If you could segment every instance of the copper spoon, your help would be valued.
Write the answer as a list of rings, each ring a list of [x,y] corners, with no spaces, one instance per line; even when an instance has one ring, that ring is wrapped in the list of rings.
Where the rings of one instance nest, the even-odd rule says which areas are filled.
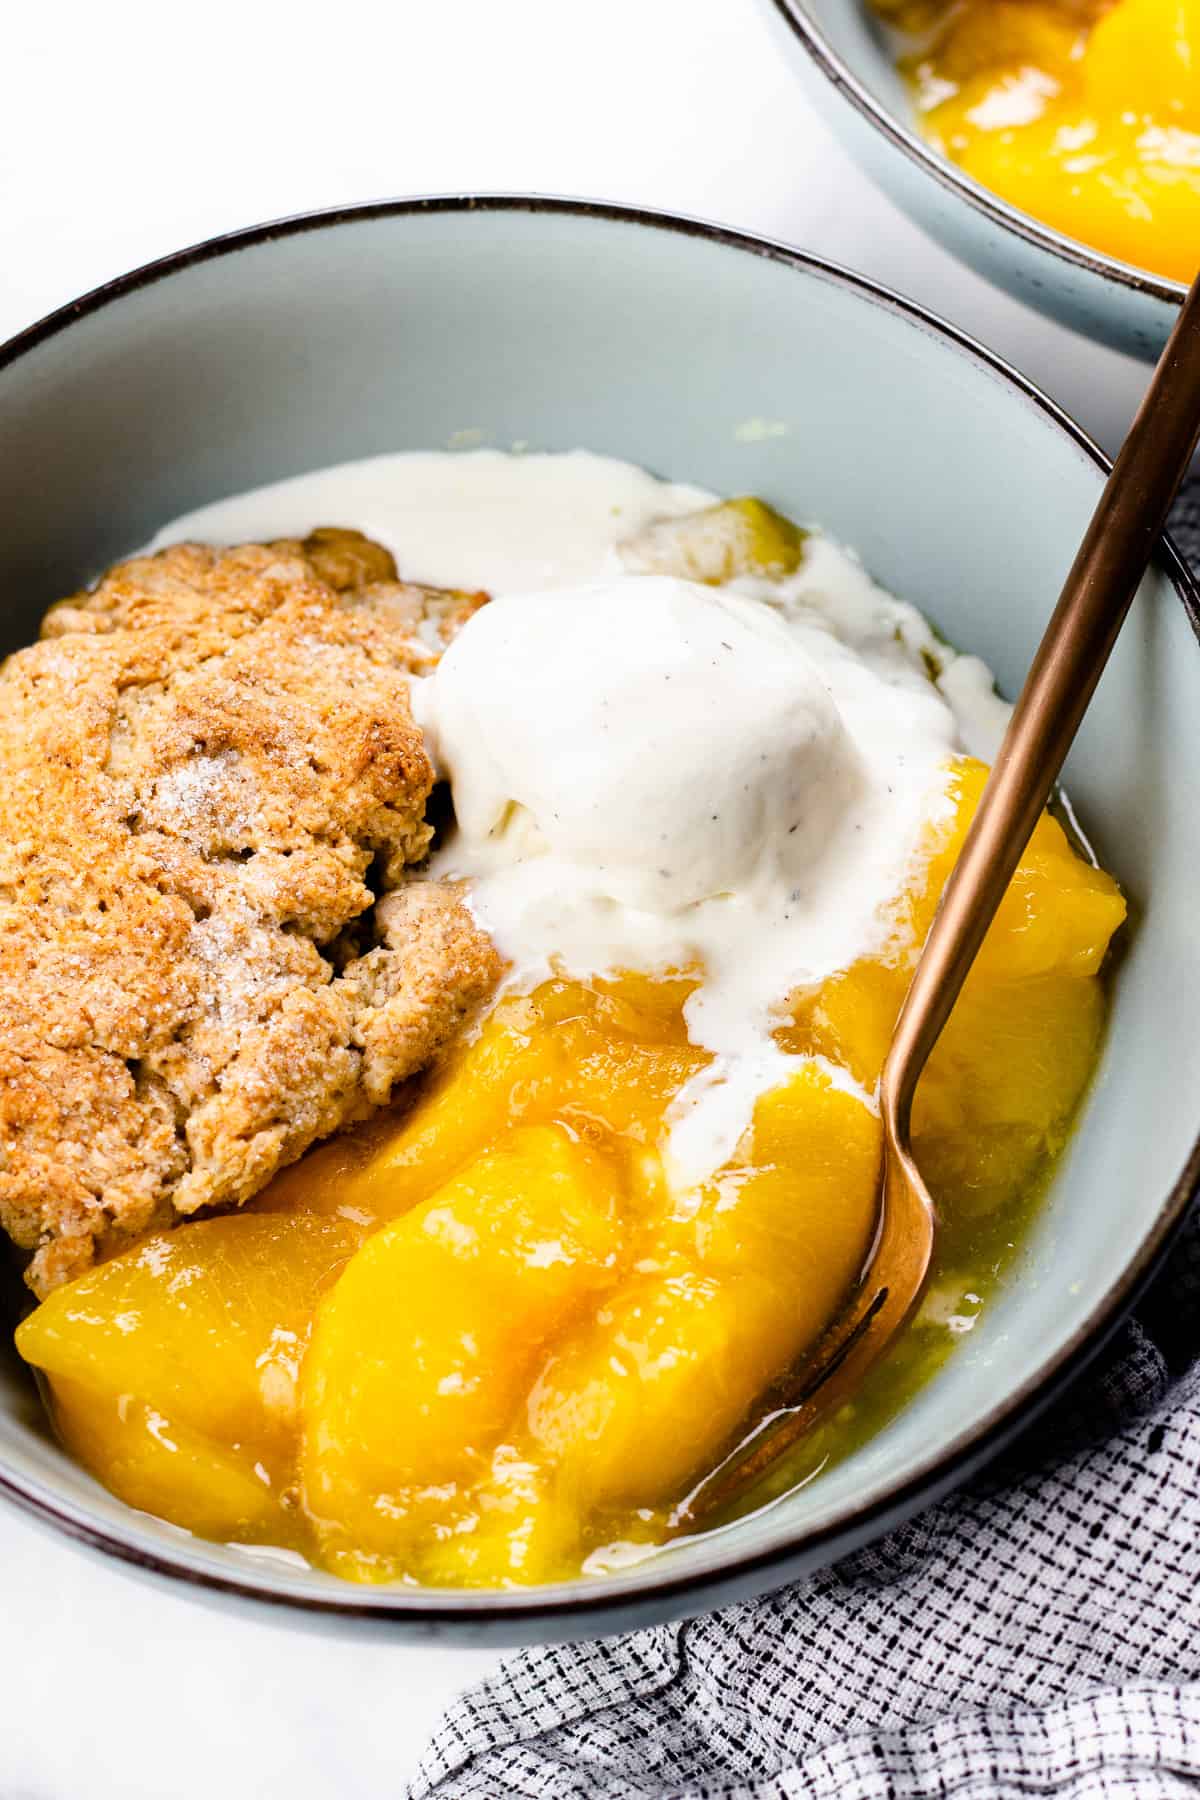
[[[812,1355],[775,1388],[753,1428],[675,1512],[673,1526],[686,1529],[734,1505],[793,1443],[847,1399],[914,1310],[929,1266],[935,1231],[934,1206],[911,1152],[910,1121],[916,1084],[951,1011],[1061,769],[1134,597],[1200,436],[1200,276],[1190,291],[1098,504],[1031,667],[969,832],[944,892],[897,1022],[878,1090],[884,1142],[875,1239],[864,1273],[844,1309]]]

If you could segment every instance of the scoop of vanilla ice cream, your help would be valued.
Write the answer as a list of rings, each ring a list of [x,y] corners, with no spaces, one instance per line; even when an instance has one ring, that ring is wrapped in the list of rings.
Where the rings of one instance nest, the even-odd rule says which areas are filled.
[[[544,851],[589,873],[589,887],[625,905],[663,913],[732,891],[766,869],[798,879],[813,867],[862,778],[857,755],[818,669],[780,617],[757,599],[666,577],[623,575],[605,584],[498,599],[471,618],[424,687],[420,716],[452,788],[459,833],[481,851],[520,835],[520,855]]]

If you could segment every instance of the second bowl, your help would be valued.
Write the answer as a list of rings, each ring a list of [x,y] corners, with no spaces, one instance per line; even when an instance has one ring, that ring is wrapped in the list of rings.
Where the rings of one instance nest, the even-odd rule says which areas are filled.
[[[864,0],[762,0],[769,19],[812,100],[858,162],[899,207],[961,259],[1023,301],[1089,337],[1141,358],[1155,360],[1165,343],[1186,290],[1183,285],[1101,254],[1012,206],[931,147],[920,134],[911,100],[881,29]]]

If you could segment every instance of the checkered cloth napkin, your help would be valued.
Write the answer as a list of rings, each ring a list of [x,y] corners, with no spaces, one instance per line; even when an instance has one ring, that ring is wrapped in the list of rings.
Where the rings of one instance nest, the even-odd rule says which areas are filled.
[[[1195,1211],[1162,1274],[1101,1361],[987,1476],[849,1560],[768,1598],[619,1639],[529,1651],[513,1658],[448,1712],[428,1751],[412,1798],[535,1796],[550,1800],[786,1800],[1031,1800],[1177,1800],[1200,1794],[1200,1213]],[[1200,563],[1200,480],[1193,480],[1172,522],[1181,545]]]

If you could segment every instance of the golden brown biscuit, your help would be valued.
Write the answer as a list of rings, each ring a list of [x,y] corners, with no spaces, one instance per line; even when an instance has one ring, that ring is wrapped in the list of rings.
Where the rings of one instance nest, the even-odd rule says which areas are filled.
[[[452,887],[404,880],[429,847],[425,809],[434,774],[408,706],[408,674],[423,669],[484,596],[446,595],[400,583],[389,553],[356,533],[325,529],[304,540],[220,550],[186,544],[114,567],[94,588],[51,609],[40,640],[0,667],[0,1222],[33,1256],[28,1279],[39,1294],[84,1268],[103,1247],[201,1207],[241,1203],[317,1139],[387,1100],[395,1084],[420,1069],[498,978],[498,956]]]

